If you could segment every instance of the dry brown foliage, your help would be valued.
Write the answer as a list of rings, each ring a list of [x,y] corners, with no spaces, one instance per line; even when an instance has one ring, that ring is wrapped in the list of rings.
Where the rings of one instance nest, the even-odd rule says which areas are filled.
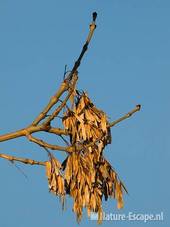
[[[67,157],[62,164],[53,156],[50,156],[50,160],[46,164],[46,169],[50,191],[57,195],[62,197],[68,194],[74,199],[73,210],[76,213],[78,222],[81,220],[83,208],[85,207],[89,217],[91,212],[97,212],[100,223],[102,220],[102,198],[108,199],[108,197],[115,198],[117,201],[117,208],[123,208],[123,191],[127,191],[126,190],[123,184],[119,179],[116,172],[113,169],[108,161],[103,157],[103,151],[106,145],[111,142],[111,135],[106,114],[102,111],[96,108],[87,95],[88,94],[77,92],[74,98],[75,101],[72,104],[72,109],[67,108],[67,110],[64,114],[63,121],[64,128],[69,131],[70,142],[73,147],[76,144],[81,146],[82,150],[76,150]]]

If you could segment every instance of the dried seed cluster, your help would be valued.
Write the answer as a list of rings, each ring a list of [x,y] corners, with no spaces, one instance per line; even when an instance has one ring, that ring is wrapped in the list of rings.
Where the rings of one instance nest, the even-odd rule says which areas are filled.
[[[49,190],[56,195],[60,196],[64,196],[65,194],[65,192],[64,179],[61,172],[62,168],[61,164],[54,156],[50,155],[50,161],[47,161],[46,164],[46,173],[48,180],[49,186]]]
[[[73,108],[73,110],[68,109],[65,113],[65,115],[63,118],[63,124],[66,130],[70,131],[70,138],[71,144],[80,143],[87,144],[90,142],[96,142],[97,140],[101,140],[103,141],[103,145],[105,145],[111,142],[111,139],[110,130],[107,126],[107,119],[106,114],[102,111],[96,108],[85,93],[84,92],[81,96],[77,96],[77,100]]]
[[[102,197],[106,200],[110,197],[117,199],[117,208],[123,208],[123,190],[126,191],[126,190],[123,184],[119,179],[116,172],[113,169],[107,160],[103,157],[103,150],[107,144],[111,143],[111,137],[110,128],[109,128],[106,114],[102,111],[96,108],[94,104],[90,100],[86,93],[84,93],[76,96],[77,99],[74,104],[72,110],[68,109],[64,114],[63,121],[64,128],[69,131],[71,145],[77,147],[81,147],[81,149],[77,149],[66,158],[61,165],[53,156],[51,159],[46,165],[49,187],[50,190],[57,195],[62,196],[69,194],[74,199],[73,210],[76,214],[78,222],[81,220],[83,208],[86,207],[88,216],[89,216],[92,211],[98,213],[98,222],[102,222]]]

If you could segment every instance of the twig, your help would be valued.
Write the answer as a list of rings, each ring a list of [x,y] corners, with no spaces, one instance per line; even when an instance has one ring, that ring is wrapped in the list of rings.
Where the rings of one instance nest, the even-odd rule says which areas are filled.
[[[69,132],[67,130],[59,128],[50,127],[48,131],[50,133],[52,133],[58,135],[69,135]]]
[[[43,119],[44,119],[46,115],[49,111],[58,101],[61,96],[68,88],[68,84],[65,80],[61,85],[60,87],[56,93],[50,100],[48,104],[44,109],[37,117],[32,123],[31,125],[35,126],[36,125]]]
[[[25,128],[17,131],[15,132],[8,133],[0,136],[0,142],[1,142],[13,139],[20,137],[27,136],[25,135],[30,134],[38,132],[43,131],[56,134],[57,135],[68,135],[68,132],[64,129],[58,128],[54,128],[50,126],[44,125],[40,124],[42,125],[32,126],[32,125]]]
[[[90,42],[93,35],[94,31],[96,28],[96,26],[95,21],[97,17],[97,13],[95,11],[93,14],[93,19],[91,24],[90,25],[90,30],[85,43],[79,56],[73,67],[73,69],[72,69],[70,74],[68,75],[67,79],[70,79],[68,80],[72,79],[73,74],[76,72],[81,63],[81,61],[85,53],[88,49],[88,46]]]
[[[77,73],[74,73],[73,76],[72,81],[72,85],[71,83],[69,89],[70,89],[68,94],[64,100],[51,115],[47,118],[46,119],[44,123],[42,124],[45,125],[49,125],[52,120],[56,117],[57,117],[57,116],[64,107],[72,94],[74,90],[78,77]]]
[[[70,146],[69,142],[61,135],[59,135],[61,138],[65,143],[66,144],[68,145],[66,146]]]
[[[0,154],[0,158],[2,158],[6,159],[10,161],[17,161],[25,164],[36,165],[41,165],[45,166],[45,164],[46,162],[31,160],[33,159],[21,158],[9,155],[4,154]]]
[[[112,122],[108,125],[108,127],[112,127],[124,120],[132,116],[135,112],[140,111],[141,107],[141,105],[136,105],[135,109],[134,109],[131,111],[127,113],[127,114],[120,118]]]
[[[52,99],[51,99],[49,103],[44,109],[33,122],[32,125],[37,125],[45,116],[48,112],[58,101],[58,100],[63,93],[68,89],[68,84],[64,82],[69,80],[70,81],[71,81],[73,76],[77,71],[77,70],[81,63],[81,61],[84,55],[87,50],[95,29],[96,27],[95,21],[97,17],[97,13],[95,11],[93,14],[93,20],[91,24],[90,25],[90,30],[88,36],[81,52],[79,57],[75,63],[71,72],[68,76],[64,81],[58,91]]]
[[[70,153],[74,150],[73,149],[71,146],[65,147],[57,145],[53,145],[46,142],[40,139],[36,138],[31,135],[27,135],[28,140],[37,144],[42,147],[51,149],[52,150],[57,150],[64,151],[68,153]]]

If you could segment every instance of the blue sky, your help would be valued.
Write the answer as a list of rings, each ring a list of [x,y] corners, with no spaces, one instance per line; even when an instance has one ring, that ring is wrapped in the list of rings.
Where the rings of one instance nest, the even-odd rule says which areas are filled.
[[[88,32],[88,26],[91,20],[91,14],[94,10],[98,12],[97,28],[89,49],[79,70],[79,88],[88,91],[89,95],[96,105],[107,113],[112,121],[134,108],[136,104],[142,104],[142,110],[130,119],[123,122],[112,129],[113,143],[107,147],[105,154],[117,171],[128,189],[129,195],[125,197],[125,208],[119,212],[113,200],[103,204],[106,213],[126,213],[130,212],[143,213],[157,213],[164,212],[164,222],[141,222],[103,222],[103,226],[161,226],[168,226],[170,222],[169,212],[170,188],[169,180],[170,136],[169,132],[170,126],[169,120],[170,112],[169,98],[170,70],[170,28],[169,24],[170,18],[170,2],[166,0],[144,0],[80,1],[31,0],[27,1],[21,0],[0,0],[0,103],[1,107],[0,128],[0,133],[14,131],[28,125],[41,110],[58,87],[63,77],[64,65],[67,64],[70,69],[79,53]],[[67,210],[62,212],[59,200],[49,193],[44,169],[40,167],[34,167],[19,165],[28,177],[28,181],[10,162],[0,159],[0,179],[1,183],[0,196],[0,226],[8,227],[51,226],[77,226],[76,220],[71,210],[72,200],[67,197]],[[27,142],[25,138],[5,142],[0,144],[0,153],[5,153],[42,160],[46,160],[46,154],[37,146]],[[96,222],[88,220],[85,212],[80,226],[97,226]],[[65,158],[61,152],[56,153],[57,158]],[[54,137],[47,139],[54,143],[59,141]]]

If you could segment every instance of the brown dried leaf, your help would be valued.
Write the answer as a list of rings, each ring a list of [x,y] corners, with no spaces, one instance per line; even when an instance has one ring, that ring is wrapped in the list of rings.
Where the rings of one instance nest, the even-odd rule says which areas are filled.
[[[69,98],[73,109],[74,104],[74,100],[76,95],[76,89],[74,87],[74,90],[73,90],[71,95],[70,98]]]
[[[103,114],[101,118],[100,125],[103,132],[106,133],[107,131],[107,119],[105,114]]]
[[[96,198],[94,194],[92,193],[91,192],[90,201],[91,210],[95,212],[96,208]]]
[[[120,182],[116,182],[115,194],[117,201],[117,208],[119,209],[123,208],[123,195],[122,191],[121,184]]]
[[[60,174],[57,178],[58,190],[57,194],[62,195],[66,194],[65,193],[64,184],[64,180],[62,176],[61,178]]]
[[[86,184],[84,191],[85,195],[85,201],[86,207],[89,203],[89,196],[90,194],[88,185]]]
[[[79,130],[80,128],[81,137],[85,142],[86,139],[86,131],[84,123],[80,123]]]
[[[64,177],[68,185],[69,185],[71,177],[72,177],[72,156],[70,155],[67,159],[65,171],[65,173]]]
[[[46,163],[45,168],[46,166],[46,175],[48,178],[48,180],[51,176],[51,162],[50,161],[46,161],[45,165]]]

